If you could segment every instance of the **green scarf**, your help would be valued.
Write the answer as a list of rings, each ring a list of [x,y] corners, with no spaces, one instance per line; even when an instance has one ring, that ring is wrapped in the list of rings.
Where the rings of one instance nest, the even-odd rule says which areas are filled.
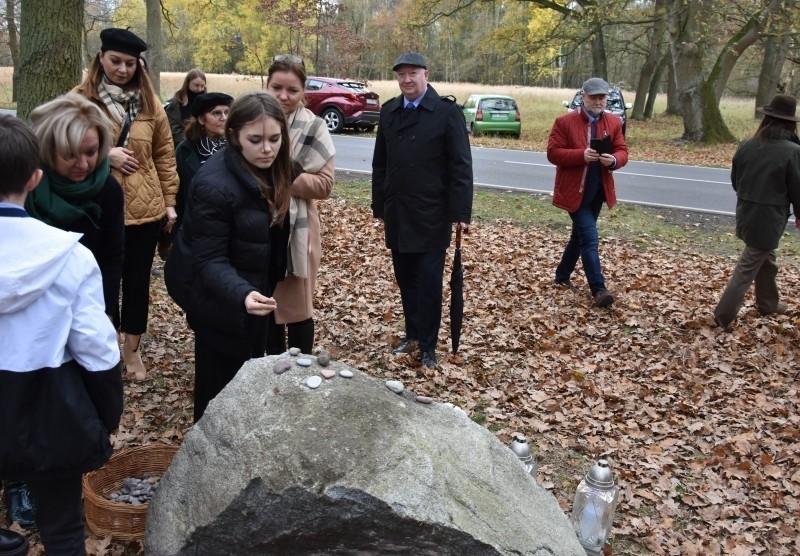
[[[74,182],[59,175],[49,168],[43,167],[44,174],[38,186],[28,194],[24,207],[31,216],[48,224],[63,229],[84,217],[88,218],[94,227],[99,230],[99,222],[101,215],[101,207],[92,200],[102,188],[109,175],[110,169],[109,160],[107,156],[83,182]]]

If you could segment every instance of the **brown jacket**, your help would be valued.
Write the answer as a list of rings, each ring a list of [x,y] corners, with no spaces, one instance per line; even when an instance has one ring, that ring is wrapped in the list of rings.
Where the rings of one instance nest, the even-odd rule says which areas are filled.
[[[111,175],[122,185],[125,198],[125,225],[138,225],[161,220],[164,216],[166,207],[175,205],[179,182],[176,166],[172,136],[167,116],[160,104],[156,104],[156,114],[150,117],[140,113],[130,127],[128,144],[128,148],[133,151],[139,165],[138,171],[127,176],[112,167]],[[121,124],[110,117],[105,105],[94,99],[89,99],[96,102],[111,121],[113,142],[116,143],[121,131]]]
[[[315,200],[327,199],[331,194],[334,178],[334,160],[332,157],[317,174],[303,173],[297,177],[292,186],[292,195],[306,200],[308,205],[309,244],[308,249],[308,278],[305,279],[289,276],[277,284],[273,296],[276,300],[278,306],[274,313],[276,322],[282,324],[298,322],[313,317],[313,294],[321,258],[321,238],[319,214]]]

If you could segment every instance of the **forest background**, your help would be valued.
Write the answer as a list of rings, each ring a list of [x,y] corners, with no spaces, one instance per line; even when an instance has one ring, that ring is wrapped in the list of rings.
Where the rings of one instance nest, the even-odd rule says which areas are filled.
[[[796,74],[798,60],[797,25],[800,13],[795,0],[509,0],[504,2],[483,0],[207,0],[6,0],[0,33],[0,64],[16,68],[15,93],[20,99],[19,113],[26,115],[34,100],[45,100],[71,87],[99,47],[99,30],[110,25],[129,27],[147,39],[150,48],[146,54],[151,71],[185,71],[196,66],[210,73],[264,74],[273,54],[293,53],[303,57],[310,74],[371,80],[391,79],[390,67],[399,52],[414,48],[430,58],[431,81],[576,88],[590,75],[601,76],[634,94],[633,121],[651,118],[658,93],[667,94],[666,113],[682,116],[684,140],[707,143],[734,142],[737,138],[727,126],[718,108],[723,94],[754,99],[753,106],[766,104],[776,91],[795,94],[800,86]]]

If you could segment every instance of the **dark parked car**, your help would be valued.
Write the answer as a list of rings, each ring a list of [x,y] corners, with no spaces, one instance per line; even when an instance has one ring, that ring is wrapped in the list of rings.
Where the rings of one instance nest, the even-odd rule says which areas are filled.
[[[351,128],[361,131],[368,131],[374,129],[379,120],[380,106],[379,95],[368,90],[365,83],[353,80],[309,76],[306,81],[305,95],[307,108],[325,121],[328,129],[331,133],[339,133],[345,128]]]
[[[609,90],[608,95],[606,109],[605,111],[613,114],[619,117],[622,121],[622,128],[623,136],[626,132],[627,118],[627,110],[632,108],[632,104],[624,102],[622,91],[617,87],[612,86]],[[583,104],[580,89],[574,96],[571,102],[566,100],[562,102],[562,105],[572,111]]]

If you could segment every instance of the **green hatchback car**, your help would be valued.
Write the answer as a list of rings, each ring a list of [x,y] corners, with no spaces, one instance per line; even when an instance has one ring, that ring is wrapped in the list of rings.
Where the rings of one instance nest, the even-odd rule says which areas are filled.
[[[509,133],[519,139],[521,132],[521,121],[520,112],[516,102],[513,97],[501,95],[477,94],[469,97],[463,105],[463,113],[468,132],[474,135],[491,132],[498,133]]]

